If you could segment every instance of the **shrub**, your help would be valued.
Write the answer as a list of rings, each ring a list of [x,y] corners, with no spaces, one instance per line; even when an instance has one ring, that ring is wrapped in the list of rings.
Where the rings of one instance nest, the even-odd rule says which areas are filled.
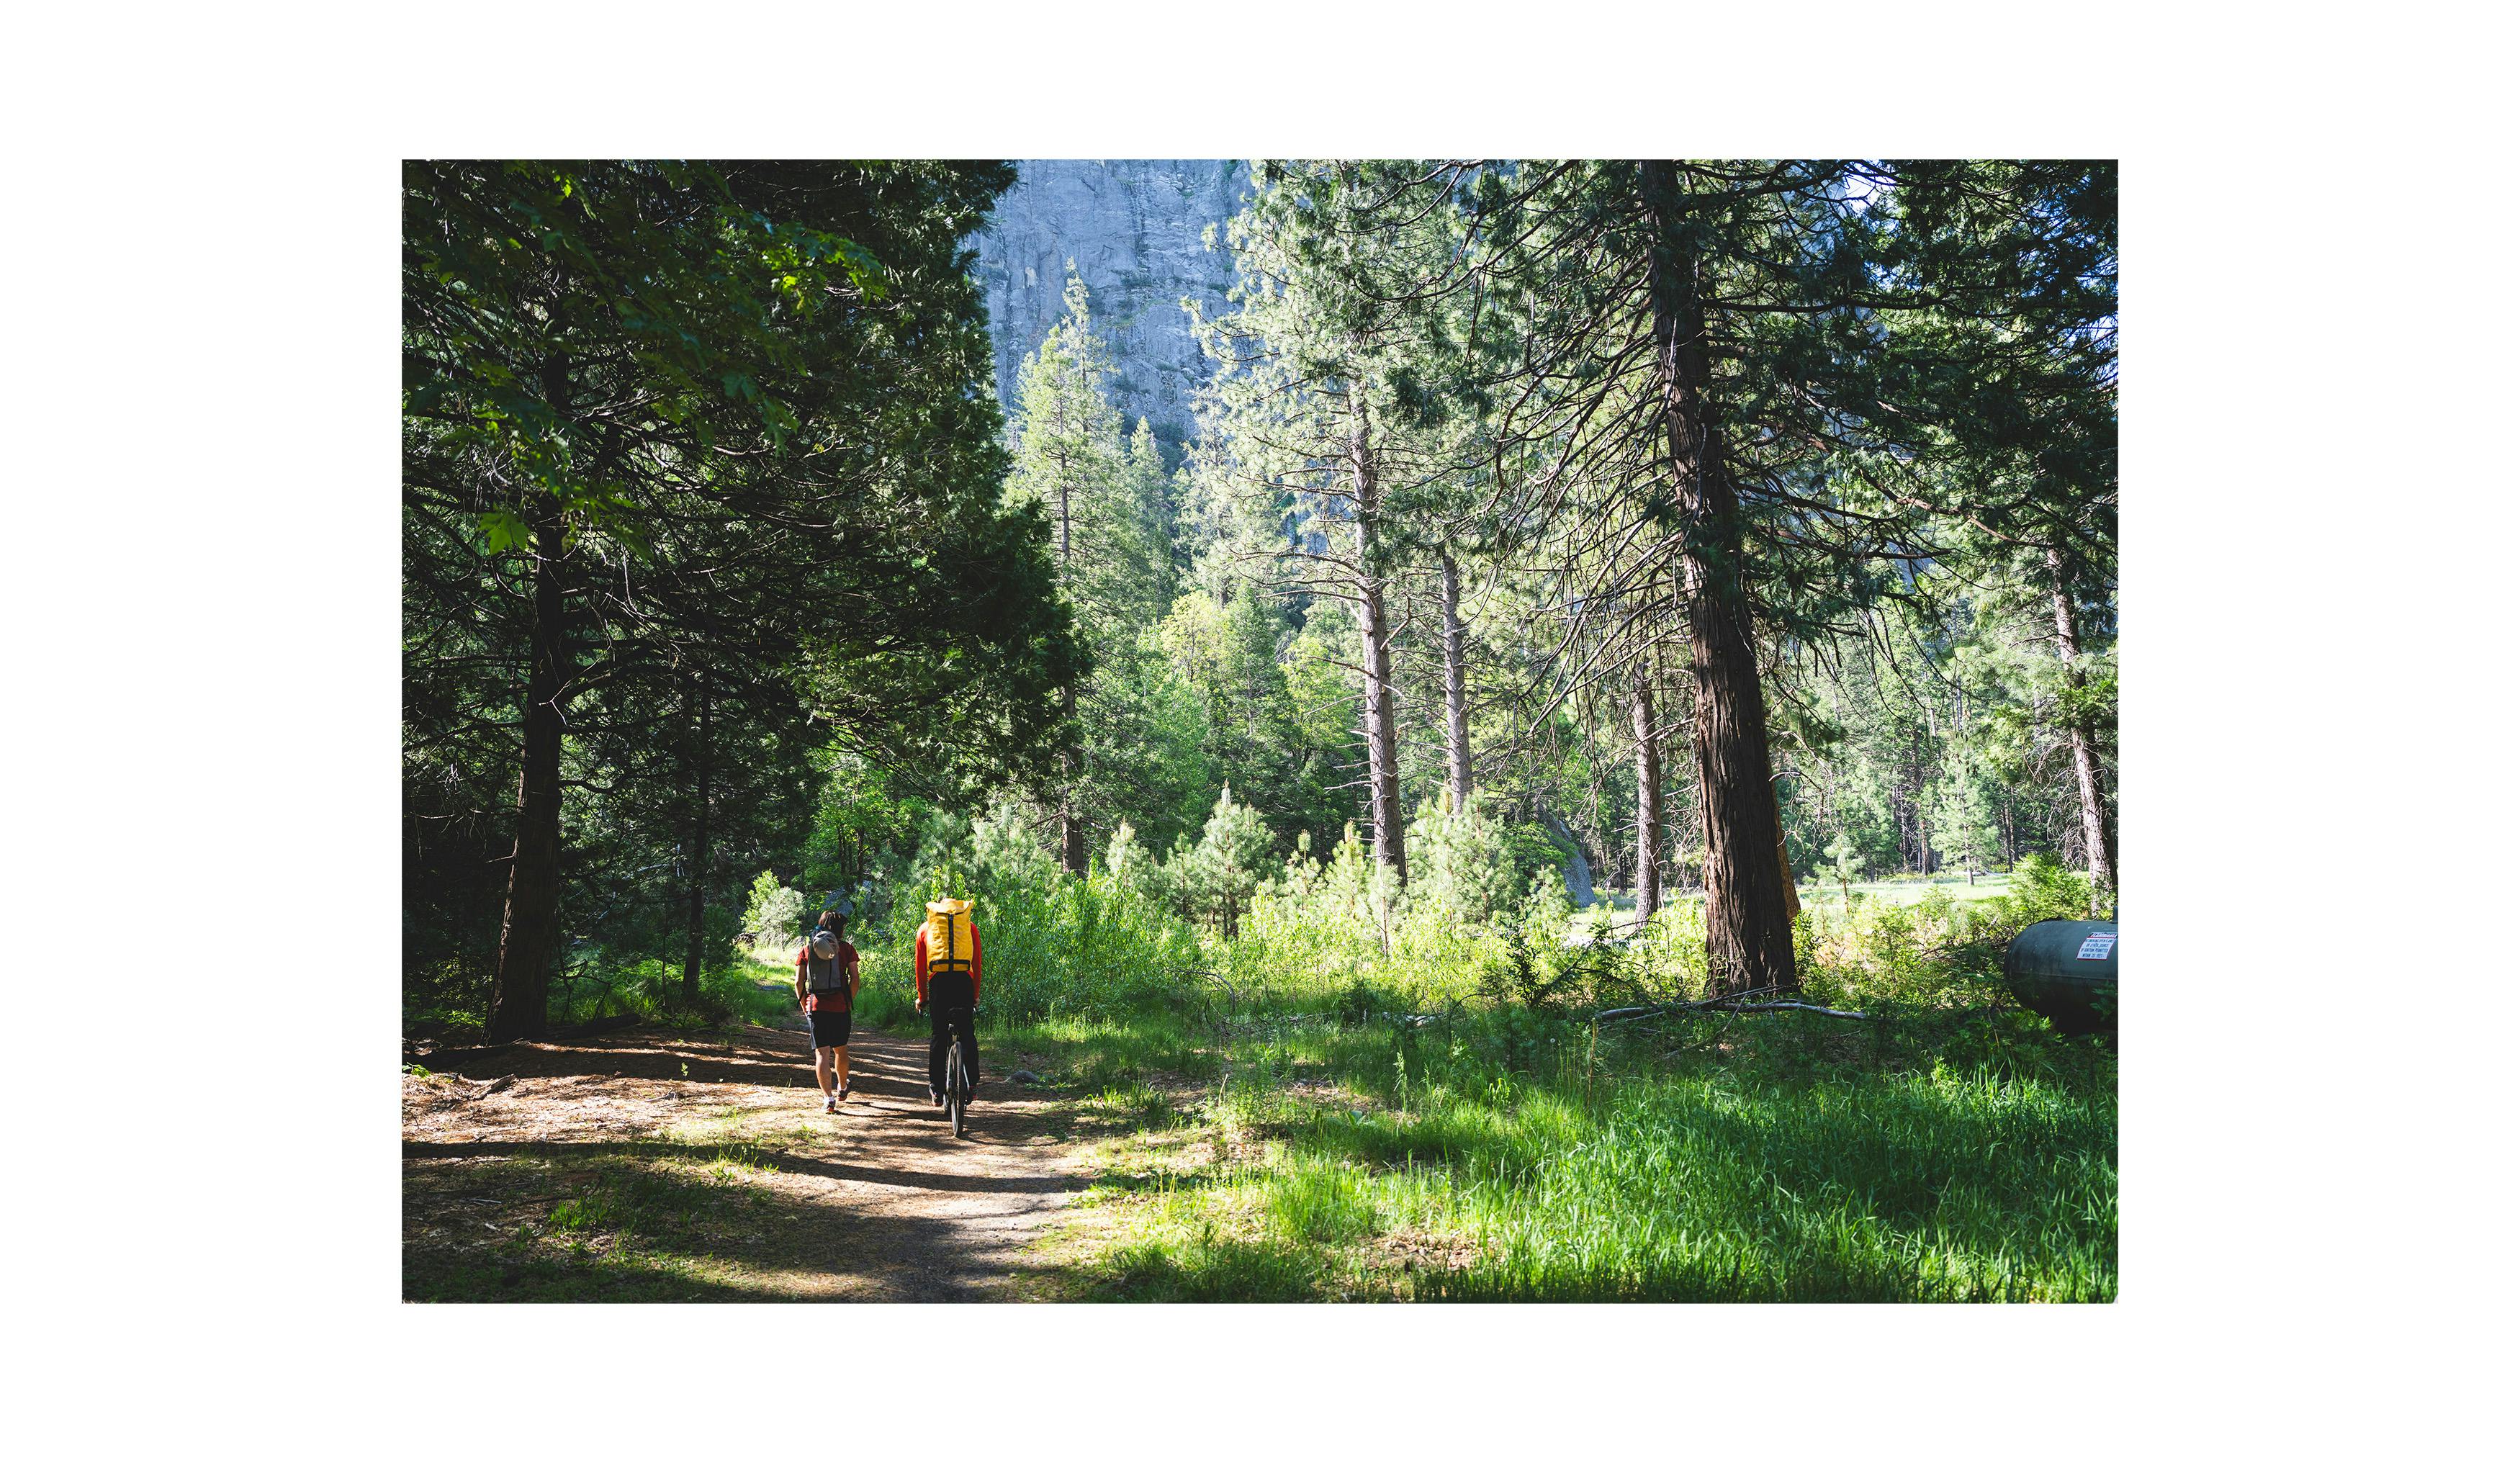
[[[1011,800],[1000,800],[971,824],[972,861],[978,874],[986,879],[1012,885],[1042,882],[1054,872],[1057,861],[1034,830],[1027,826],[1022,808]]]
[[[1468,811],[1448,815],[1431,802],[1421,806],[1406,831],[1405,839],[1413,879],[1408,898],[1413,912],[1422,910],[1455,923],[1485,927],[1514,912],[1529,876],[1518,871],[1515,849],[1503,826],[1483,811],[1474,799]]]
[[[2030,854],[2015,865],[2007,897],[2022,916],[2021,925],[2048,918],[2080,919],[2089,918],[2092,895],[2088,877],[2065,868],[2055,858],[2043,852]]]
[[[1212,924],[1229,941],[1236,937],[1240,916],[1247,910],[1255,891],[1267,876],[1267,862],[1273,839],[1265,822],[1255,810],[1234,803],[1230,786],[1224,790],[1209,817],[1199,843],[1192,851],[1177,881],[1189,897],[1192,916]]]
[[[782,885],[773,871],[765,868],[752,884],[741,930],[765,943],[788,940],[796,936],[804,926],[805,899],[801,892]]]
[[[892,920],[855,932],[869,962],[866,982],[904,997],[910,989],[915,939],[928,900],[948,896],[971,899],[983,955],[982,1005],[985,1020],[1002,1023],[1109,1014],[1156,1002],[1185,988],[1203,959],[1197,935],[1163,903],[1107,870],[1081,879],[1064,874],[1049,858],[1023,855],[997,829],[974,829],[993,856],[986,864],[938,863],[918,881],[905,884]],[[876,1009],[891,1011],[890,996]]]

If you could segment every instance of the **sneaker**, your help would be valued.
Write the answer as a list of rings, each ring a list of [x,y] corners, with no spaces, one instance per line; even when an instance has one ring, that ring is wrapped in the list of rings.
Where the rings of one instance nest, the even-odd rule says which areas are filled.
[[[944,1097],[941,1091],[931,1089],[930,1094],[931,1106],[942,1107],[944,1103]]]
[[[849,1097],[850,1084],[846,1079],[840,1083],[835,1100],[843,1102]]]
[[[826,1113],[836,1113],[838,1109],[837,1097],[827,1096],[825,1108]]]

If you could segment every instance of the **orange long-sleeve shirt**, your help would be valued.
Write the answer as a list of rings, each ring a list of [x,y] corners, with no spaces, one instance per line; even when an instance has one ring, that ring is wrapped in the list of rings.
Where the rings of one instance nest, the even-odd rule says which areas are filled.
[[[918,934],[915,946],[915,978],[918,999],[923,1003],[926,998],[929,980],[928,930],[923,924]],[[980,988],[981,970],[981,939],[975,923],[970,928],[969,971],[975,1001]]]

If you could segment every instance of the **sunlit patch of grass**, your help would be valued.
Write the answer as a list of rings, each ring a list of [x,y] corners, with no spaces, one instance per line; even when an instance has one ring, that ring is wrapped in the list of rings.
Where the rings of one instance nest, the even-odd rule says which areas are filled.
[[[732,1159],[759,1166],[765,1152],[812,1146],[822,1138],[822,1132],[809,1122],[800,1121],[793,1106],[751,1108],[730,1105],[683,1115],[661,1133],[663,1140],[693,1149],[713,1148]]]
[[[1204,1082],[1217,1076],[1220,1061],[1202,1033],[1174,1019],[1151,1017],[1138,1020],[1057,1018],[982,1033],[1001,1048],[1046,1052],[1056,1070],[1044,1074],[1063,1086],[1091,1090],[1131,1084],[1158,1074]]]
[[[1109,1244],[1085,1271],[1087,1293],[1186,1299],[1244,1297],[1606,1300],[2111,1300],[2116,1294],[2115,1058],[2092,1043],[2064,1042],[2019,1024],[1916,1027],[1957,1061],[1898,1041],[1773,1024],[1744,1026],[1677,1049],[1624,1036],[1603,1044],[1509,1011],[1427,1030],[1315,1026],[1229,1043],[1217,1055],[1223,1080],[1178,1107],[1173,1137],[1115,1140],[1093,1156],[1108,1178],[1094,1197],[1113,1214]],[[1163,1049],[1152,1034],[1130,1042],[1101,1031],[1105,1048]]]
[[[1171,1099],[1162,1091],[1136,1080],[1109,1084],[1079,1103],[1085,1112],[1105,1120],[1142,1128],[1165,1125],[1173,1121],[1176,1115]]]
[[[1315,1154],[1303,1154],[1269,1172],[1269,1181],[1261,1187],[1263,1206],[1272,1229],[1286,1240],[1323,1245],[1347,1245],[1376,1232],[1381,1217],[1370,1173]]]

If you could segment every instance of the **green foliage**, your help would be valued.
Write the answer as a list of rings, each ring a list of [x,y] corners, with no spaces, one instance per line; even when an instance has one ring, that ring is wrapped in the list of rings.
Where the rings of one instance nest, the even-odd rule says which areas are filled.
[[[2043,919],[2081,919],[2089,916],[2091,888],[2088,876],[2067,869],[2046,853],[2035,853],[2022,860],[2013,871],[2014,916],[2023,925]]]
[[[403,278],[406,960],[428,1002],[484,1000],[506,915],[518,915],[517,949],[659,951],[696,888],[714,925],[739,923],[745,869],[794,868],[821,759],[834,752],[942,787],[1024,779],[1054,761],[1063,735],[1053,691],[1082,669],[1038,515],[1005,508],[999,412],[986,393],[986,316],[958,250],[1012,171],[991,163],[428,162],[405,167]],[[516,860],[519,780],[536,809],[559,805],[560,857]],[[557,717],[560,764],[525,763],[520,722]],[[543,971],[509,973],[529,994]]]
[[[1509,831],[1475,803],[1464,813],[1447,814],[1432,802],[1422,805],[1407,829],[1408,856],[1414,878],[1408,896],[1412,911],[1423,909],[1428,917],[1485,928],[1515,911],[1529,886],[1536,860],[1528,834],[1518,843]]]
[[[784,968],[726,958],[739,928],[785,941],[826,901],[853,912],[868,1027],[908,1022],[912,933],[929,897],[968,895],[985,940],[984,1026],[1056,1050],[1081,1121],[1158,1132],[1217,1158],[1105,1179],[1120,1221],[1084,1293],[1162,1298],[2106,1299],[2115,1294],[2115,1062],[2013,1007],[1998,974],[2003,944],[2026,923],[2089,909],[2070,739],[2116,779],[2114,170],[2067,163],[1264,163],[1235,224],[1236,315],[1198,325],[1219,368],[1178,469],[1111,406],[1120,361],[1076,279],[1000,421],[979,300],[959,250],[1010,170],[977,164],[413,163],[404,174],[405,1024],[451,1038],[480,1032],[518,836],[521,709],[563,712],[559,768],[556,1024],[621,1014],[678,1024],[794,1021]],[[1702,1012],[1596,1027],[1601,1009],[1706,996],[1705,813],[1693,804],[1683,557],[1708,552],[1752,616],[1789,862],[1832,876],[1793,930],[1803,997],[1874,1018]],[[728,1215],[706,1160],[639,1153],[556,1206],[520,1290],[570,1296],[554,1256],[662,1295],[697,1291],[688,1251]],[[1739,521],[1711,525],[1656,407],[1670,385],[1655,264],[1680,252]],[[1639,928],[1627,905],[1576,914],[1564,883],[1571,855],[1631,889],[1640,808],[1630,704],[1660,676],[1669,899]],[[1409,881],[1358,838],[1362,603],[1386,614]],[[1859,876],[2011,865],[2001,889],[1853,888]],[[1457,811],[1439,798],[1456,704],[1480,793]],[[1100,868],[1064,874],[1052,848],[1062,814],[1090,830]],[[702,901],[699,1000],[678,998],[692,893]]]
[[[1921,1019],[1852,1039],[1785,1017],[1736,1017],[1714,1039],[1668,1054],[1669,1035],[1639,1040],[1517,1007],[1408,1027],[1370,986],[1344,998],[1335,1023],[1258,1024],[1222,1053],[1227,1079],[1163,1117],[1221,1155],[1205,1166],[1136,1169],[1137,1155],[1181,1152],[1177,1139],[1118,1145],[1093,1197],[1113,1210],[1112,1239],[1077,1282],[1087,1299],[1242,1299],[2108,1301],[2116,1292],[2115,1066],[2104,1051],[2023,1028],[1985,1024],[1963,1039]],[[1133,1082],[1159,1065],[1164,1017],[1130,1023]],[[1026,1042],[1073,1051],[1054,1031],[1034,1031]]]
[[[629,1016],[695,1031],[733,1022],[771,1026],[793,1025],[797,1010],[785,968],[774,969],[742,957],[702,969],[697,1005],[681,1003],[682,961],[643,959],[617,963],[598,957],[573,966],[555,982],[548,1020],[555,1029],[609,1017]]]
[[[1228,942],[1236,937],[1239,918],[1267,874],[1272,840],[1268,828],[1255,810],[1235,803],[1230,786],[1220,796],[1181,878],[1197,918],[1211,922]]]
[[[1121,873],[1102,869],[1083,879],[1063,875],[1023,826],[1013,804],[1006,804],[969,825],[969,841],[923,841],[924,870],[900,877],[901,895],[878,921],[851,930],[866,964],[858,1010],[862,1019],[878,1025],[908,1015],[916,936],[927,900],[947,896],[970,898],[983,954],[981,1021],[990,1026],[1058,1017],[1098,1017],[1136,1008],[1201,1000],[1205,992],[1190,974],[1203,957],[1198,934],[1173,910],[1171,901],[1136,881],[1126,853]]]
[[[765,943],[797,938],[805,923],[805,900],[802,894],[780,883],[774,870],[765,869],[755,880],[750,889],[742,928]]]
[[[971,825],[972,868],[979,881],[994,888],[1045,884],[1052,878],[1054,864],[1035,829],[1029,826],[1023,810],[1012,800],[1001,800]]]

